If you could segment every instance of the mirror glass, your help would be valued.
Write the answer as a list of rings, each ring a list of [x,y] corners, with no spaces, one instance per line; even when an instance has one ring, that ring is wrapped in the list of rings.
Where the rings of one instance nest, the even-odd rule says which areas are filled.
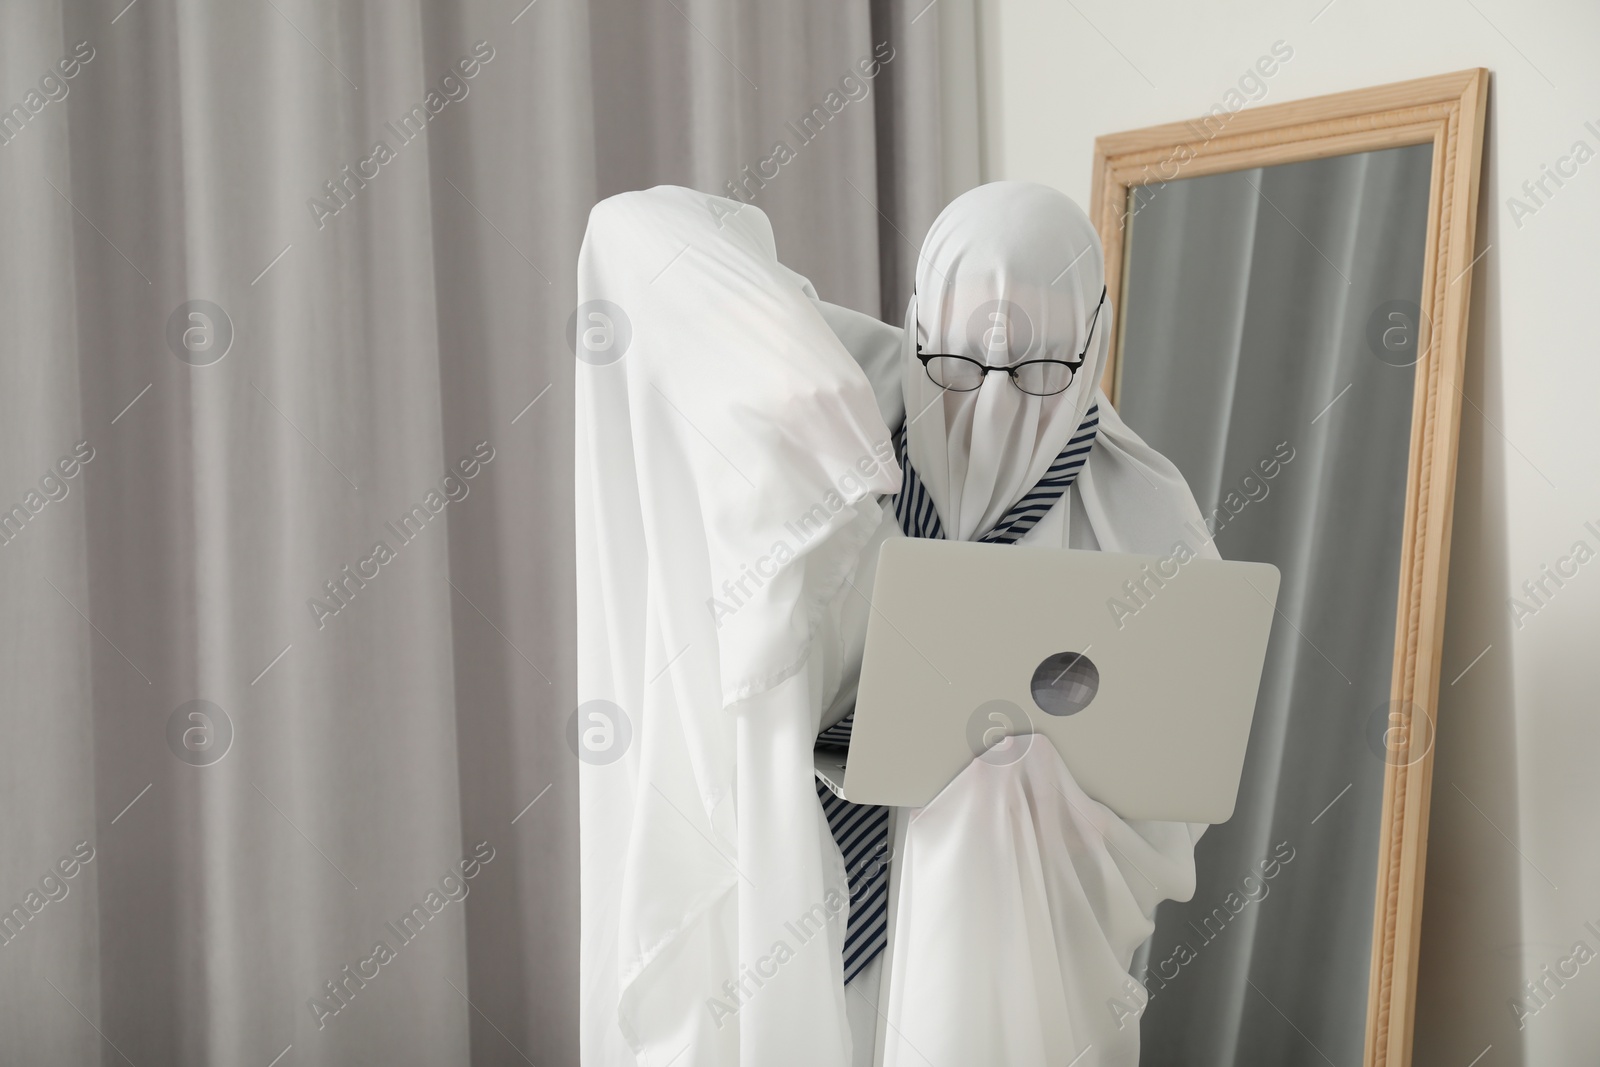
[[[1196,846],[1197,888],[1191,901],[1162,904],[1154,936],[1133,963],[1150,996],[1142,1014],[1142,1064],[1361,1063],[1365,1030],[1386,754],[1394,750],[1390,701],[1415,362],[1429,335],[1419,311],[1427,235],[1432,144],[1422,144],[1169,181],[1130,190],[1119,315],[1117,404],[1128,425],[1178,465],[1194,493],[1223,558],[1272,562],[1283,573],[1278,608],[1235,816],[1208,831]]]

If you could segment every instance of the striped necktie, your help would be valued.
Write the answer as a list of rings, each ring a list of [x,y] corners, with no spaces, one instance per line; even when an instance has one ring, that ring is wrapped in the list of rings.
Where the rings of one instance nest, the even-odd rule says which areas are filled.
[[[1086,462],[1098,430],[1098,405],[1096,401],[1090,407],[1078,429],[1034,488],[1013,505],[990,531],[976,538],[979,542],[1012,544],[1032,530],[1075,480]],[[930,495],[909,460],[905,445],[906,429],[902,428],[897,444],[903,475],[902,492],[895,497],[895,512],[902,530],[907,536],[944,539],[946,535]]]
[[[845,983],[852,980],[886,948],[890,846],[888,839],[889,807],[852,804],[838,797],[819,778],[815,786],[833,837],[845,861],[850,897],[850,909],[843,955]],[[1009,509],[993,529],[976,540],[987,543],[1013,544],[1029,532],[1058,501],[1084,468],[1094,443],[1099,425],[1097,402],[1092,405],[1074,435],[1034,488]],[[896,444],[903,473],[902,491],[894,499],[895,515],[906,537],[946,538],[934,502],[910,462],[906,447],[906,430],[903,426]],[[848,749],[854,712],[818,735],[817,746]]]

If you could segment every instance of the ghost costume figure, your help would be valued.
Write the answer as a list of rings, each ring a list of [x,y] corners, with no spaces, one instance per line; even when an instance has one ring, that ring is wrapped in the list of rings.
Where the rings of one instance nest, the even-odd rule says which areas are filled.
[[[808,282],[778,263],[769,225],[758,210],[685,189],[663,188],[611,198],[594,208],[579,261],[576,469],[580,704],[568,734],[581,760],[581,1048],[585,1065],[874,1064],[1135,1065],[1144,992],[1127,972],[1160,900],[1192,894],[1194,825],[1126,822],[1083,793],[1051,745],[1032,743],[1014,759],[977,759],[925,808],[896,813],[889,949],[844,985],[851,879],[814,791],[811,752],[817,734],[847,713],[859,666],[878,547],[903,532],[893,502],[902,485],[897,439],[947,538],[980,539],[1015,516],[1087,420],[1093,443],[1075,479],[1015,543],[1158,554],[1215,554],[1183,540],[1199,513],[1177,470],[1124,426],[1096,388],[1108,344],[1100,247],[1090,223],[1069,199],[1040,185],[995,182],[954,200],[927,234],[904,330],[819,301]],[[917,347],[1003,366],[1033,358],[1084,359],[1069,388],[1048,398],[1023,394],[1003,372],[960,394],[932,383]]]

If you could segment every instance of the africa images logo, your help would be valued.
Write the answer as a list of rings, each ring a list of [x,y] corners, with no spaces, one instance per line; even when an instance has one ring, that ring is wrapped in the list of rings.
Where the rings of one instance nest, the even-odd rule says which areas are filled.
[[[495,56],[495,50],[485,41],[478,41],[467,56],[461,58],[441,76],[437,85],[428,89],[421,102],[415,104],[396,121],[387,121],[383,124],[395,143],[383,138],[375,140],[369,154],[352,165],[346,163],[334,177],[322,183],[326,196],[309,198],[306,205],[319,231],[327,225],[327,220],[341,213],[371,181],[376,179],[384,167],[397,158],[400,149],[423,135],[429,125],[450,103],[464,101],[470,92],[469,84]]]
[[[415,903],[397,919],[384,924],[385,931],[393,937],[394,945],[386,936],[375,941],[369,954],[352,965],[347,964],[332,978],[323,982],[323,991],[308,998],[306,1004],[321,1031],[329,1020],[348,1008],[359,993],[397,960],[401,950],[422,935],[431,921],[445,911],[449,904],[464,901],[470,892],[469,884],[496,855],[495,849],[486,839],[474,846],[472,855],[451,866],[439,880],[436,887],[430,887],[419,902]]]

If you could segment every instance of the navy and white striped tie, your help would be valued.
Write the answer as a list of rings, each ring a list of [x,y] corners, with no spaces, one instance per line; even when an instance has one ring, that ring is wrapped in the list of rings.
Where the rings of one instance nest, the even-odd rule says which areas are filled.
[[[852,980],[886,948],[889,874],[888,807],[852,804],[838,797],[818,778],[817,791],[833,837],[845,861],[850,897],[850,910],[843,954],[845,983]],[[1012,544],[1031,531],[1077,478],[1087,461],[1098,431],[1098,403],[1092,404],[1077,431],[1034,488],[1009,509],[992,530],[976,539],[981,542]],[[897,444],[903,475],[902,489],[894,503],[896,517],[905,536],[944,539],[945,534],[933,501],[911,464],[905,447],[906,431],[903,426]],[[854,712],[819,734],[817,744],[824,747],[849,748]]]

